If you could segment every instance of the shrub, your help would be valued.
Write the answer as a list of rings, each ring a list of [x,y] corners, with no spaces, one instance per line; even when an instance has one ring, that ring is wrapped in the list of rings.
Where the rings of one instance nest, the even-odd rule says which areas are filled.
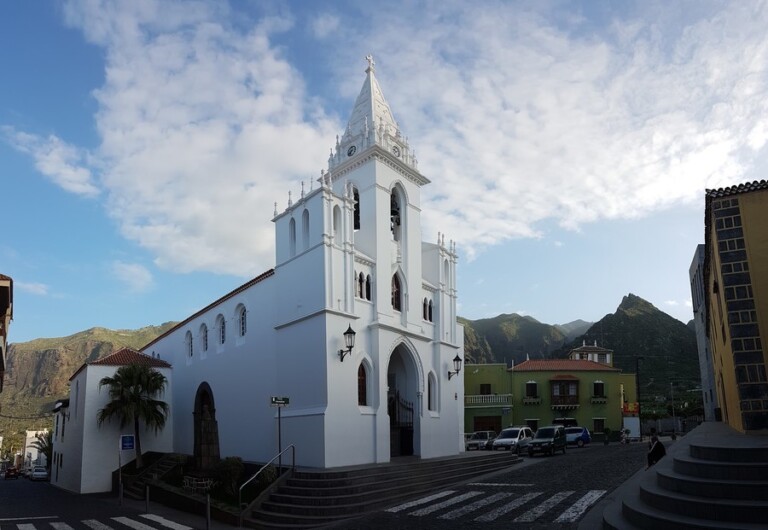
[[[244,466],[241,457],[227,457],[220,461],[217,467],[217,476],[224,494],[231,497],[236,497],[239,490],[240,480],[243,474]]]

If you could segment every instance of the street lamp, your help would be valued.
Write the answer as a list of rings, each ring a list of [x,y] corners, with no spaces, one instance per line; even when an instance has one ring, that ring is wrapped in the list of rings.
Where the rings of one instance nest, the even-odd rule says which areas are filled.
[[[640,385],[639,366],[639,362],[645,358],[642,356],[636,356],[636,387],[637,409],[638,418],[640,425],[640,439],[642,442],[642,432],[643,434],[641,413],[640,396],[641,390]]]
[[[346,349],[341,349],[338,353],[340,358],[340,362],[343,362],[345,356],[351,353],[355,343],[355,337],[356,333],[352,329],[350,324],[347,331],[343,333]]]
[[[461,369],[462,360],[457,354],[455,358],[453,359],[454,369],[453,371],[448,370],[448,380],[450,380],[454,375],[458,375]]]

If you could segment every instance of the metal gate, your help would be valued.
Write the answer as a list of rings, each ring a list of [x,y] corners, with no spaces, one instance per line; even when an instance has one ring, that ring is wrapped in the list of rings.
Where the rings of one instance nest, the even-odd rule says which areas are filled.
[[[399,390],[389,396],[388,403],[388,411],[390,419],[390,452],[391,456],[404,456],[413,455],[413,422],[414,408],[413,403],[405,400],[400,397]]]

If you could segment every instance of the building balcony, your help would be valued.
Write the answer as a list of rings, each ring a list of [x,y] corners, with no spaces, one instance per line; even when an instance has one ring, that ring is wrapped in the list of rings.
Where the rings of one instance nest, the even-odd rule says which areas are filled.
[[[540,405],[542,401],[543,400],[539,397],[524,397],[523,400],[523,405]]]
[[[607,397],[603,396],[592,396],[590,399],[590,403],[593,404],[606,404],[608,401]]]
[[[551,406],[552,410],[571,410],[579,408],[579,396],[551,396]]]
[[[485,395],[465,395],[465,407],[496,407],[500,406],[505,407],[510,407],[512,404],[512,394],[487,394]]]

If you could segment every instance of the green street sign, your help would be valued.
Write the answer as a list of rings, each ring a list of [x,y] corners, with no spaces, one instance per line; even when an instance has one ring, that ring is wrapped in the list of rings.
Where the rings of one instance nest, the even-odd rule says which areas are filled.
[[[289,397],[282,397],[272,396],[270,399],[270,405],[272,406],[276,406],[280,407],[289,405]]]

